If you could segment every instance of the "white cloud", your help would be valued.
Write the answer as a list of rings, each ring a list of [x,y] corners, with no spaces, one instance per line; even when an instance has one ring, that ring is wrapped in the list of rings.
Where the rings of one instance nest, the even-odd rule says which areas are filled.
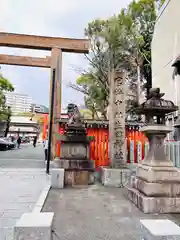
[[[1,2],[0,27],[0,31],[51,36],[74,37],[78,38],[83,37],[84,29],[90,21],[96,18],[106,18],[118,12],[130,2],[130,0],[93,0],[89,1],[85,0],[33,0],[29,1],[19,0],[6,0]],[[25,92],[32,96],[36,102],[48,103],[49,73],[47,70],[7,66],[2,66],[2,71],[15,85],[18,91]],[[68,100],[78,101],[76,102],[82,101],[83,96],[66,87],[66,83],[70,81],[75,82],[77,75],[72,69],[72,66],[86,67],[86,64],[83,59],[82,55],[71,54],[64,56],[63,63],[63,104],[66,104]],[[50,55],[50,53],[45,51],[36,51],[24,49],[4,48],[0,47],[0,53],[13,54],[13,55],[44,56]],[[38,93],[41,88],[41,94]]]

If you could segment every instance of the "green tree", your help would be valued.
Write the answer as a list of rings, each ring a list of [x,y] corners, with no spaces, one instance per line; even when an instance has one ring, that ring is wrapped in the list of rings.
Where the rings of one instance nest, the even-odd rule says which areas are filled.
[[[156,0],[157,8],[159,10],[165,2],[165,0]]]
[[[147,95],[152,84],[151,65],[151,44],[157,12],[156,11],[156,1],[152,0],[141,0],[137,1],[132,1],[129,5],[127,10],[127,14],[131,17],[132,23],[129,36],[131,36],[130,42],[130,46],[134,46],[130,48],[130,52],[132,52],[133,59],[136,64],[137,70],[137,86],[141,83],[139,82],[144,80],[146,83],[147,93]]]
[[[82,109],[81,108],[80,113],[84,119],[94,119],[93,114],[91,111],[92,110],[86,109]]]
[[[70,86],[75,89],[84,93],[85,95],[85,102],[87,107],[93,106],[97,110],[99,110],[105,118],[109,97],[109,84],[108,73],[111,68],[126,71],[128,77],[127,80],[126,85],[128,85],[127,100],[127,111],[129,110],[138,104],[139,95],[145,86],[148,91],[151,86],[151,51],[150,47],[155,23],[157,15],[157,10],[163,4],[163,0],[139,0],[137,1],[133,0],[127,7],[126,9],[122,9],[118,15],[105,20],[97,19],[88,24],[87,28],[85,30],[85,34],[89,39],[91,43],[91,49],[90,54],[86,56],[89,62],[89,69],[77,79],[77,85]]]
[[[103,93],[103,89],[102,87],[98,87],[98,85],[96,85],[96,81],[97,82],[93,74],[88,73],[90,74],[83,74],[76,80],[77,85],[75,85],[71,84],[71,87],[76,90],[83,93],[84,95],[84,101],[87,108],[91,112],[92,118],[93,119],[97,119],[98,117],[98,112],[101,112],[103,115],[103,109],[105,109],[105,103],[103,106],[103,98],[106,95],[104,94]],[[102,104],[102,108],[100,108],[100,107]]]
[[[2,76],[4,75],[0,74],[0,120],[7,120],[8,116],[11,114],[10,110],[6,105],[5,92],[10,92],[14,91],[14,88],[12,84],[4,77]]]

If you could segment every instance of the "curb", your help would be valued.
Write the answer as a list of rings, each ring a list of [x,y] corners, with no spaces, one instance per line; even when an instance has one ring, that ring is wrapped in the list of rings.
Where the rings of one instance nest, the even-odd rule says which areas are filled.
[[[44,239],[44,236],[46,236],[46,239],[50,240],[52,235],[52,223],[54,216],[54,212],[41,212],[48,195],[50,188],[51,190],[51,185],[49,182],[44,189],[42,191],[37,202],[36,203],[34,208],[31,212],[22,214],[18,221],[16,223],[13,228],[13,239],[15,240],[19,240],[20,238],[25,239],[29,239],[30,236],[37,239]]]
[[[43,207],[46,200],[48,194],[51,187],[51,186],[49,183],[48,186],[45,187],[41,193],[41,194],[37,202],[36,203],[36,204],[32,212],[33,213],[40,213]]]

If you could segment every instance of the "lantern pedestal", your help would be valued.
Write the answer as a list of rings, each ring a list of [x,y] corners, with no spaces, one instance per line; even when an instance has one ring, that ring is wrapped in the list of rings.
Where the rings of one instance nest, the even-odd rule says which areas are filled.
[[[129,200],[131,200],[139,209],[145,213],[180,213],[180,172],[178,168],[166,166],[162,167],[161,166],[155,167],[147,166],[142,164],[138,166],[136,176],[131,178],[130,186],[125,187],[125,193]]]
[[[173,163],[167,157],[164,152],[164,139],[167,133],[171,131],[168,127],[159,125],[157,126],[148,126],[141,129],[145,133],[148,138],[150,145],[149,151],[142,164],[140,164],[137,168],[136,176],[131,178],[130,186],[126,187],[125,191],[126,195],[139,209],[145,213],[175,213],[180,212],[180,172],[178,168],[173,167]]]
[[[147,125],[140,130],[145,133],[149,141],[149,150],[147,155],[142,163],[137,168],[136,176],[131,178],[130,184],[125,189],[126,196],[142,211],[145,213],[180,213],[180,172],[178,168],[173,167],[173,163],[167,157],[164,150],[164,141],[167,134],[173,130],[165,125],[165,118],[166,114],[176,111],[178,109],[172,101],[162,99],[163,93],[160,93],[160,88],[151,89],[147,100],[137,108],[137,113],[146,115]]]

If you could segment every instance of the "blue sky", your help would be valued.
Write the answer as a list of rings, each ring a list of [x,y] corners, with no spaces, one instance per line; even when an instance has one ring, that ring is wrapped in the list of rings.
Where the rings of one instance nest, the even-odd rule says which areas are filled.
[[[126,7],[130,0],[93,0],[89,1],[85,0],[53,0],[49,1],[45,0],[33,0],[29,1],[19,0],[6,0],[1,2],[0,27],[0,31],[7,32],[30,34],[49,36],[65,37],[80,38],[84,38],[84,29],[89,22],[97,18],[106,18],[119,12],[122,7]],[[39,104],[48,105],[49,101],[49,89],[50,69],[34,68],[1,65],[1,71],[14,85],[17,93],[25,93],[32,97],[34,102]],[[73,102],[77,104],[83,104],[83,95],[68,87],[70,81],[75,83],[76,79],[79,74],[74,70],[79,68],[84,69],[89,65],[82,54],[71,54],[63,53],[63,68],[62,79],[63,85],[62,92],[62,106],[65,107],[69,102]],[[23,49],[7,48],[0,47],[0,54],[5,54],[40,57],[50,55],[50,52]]]

